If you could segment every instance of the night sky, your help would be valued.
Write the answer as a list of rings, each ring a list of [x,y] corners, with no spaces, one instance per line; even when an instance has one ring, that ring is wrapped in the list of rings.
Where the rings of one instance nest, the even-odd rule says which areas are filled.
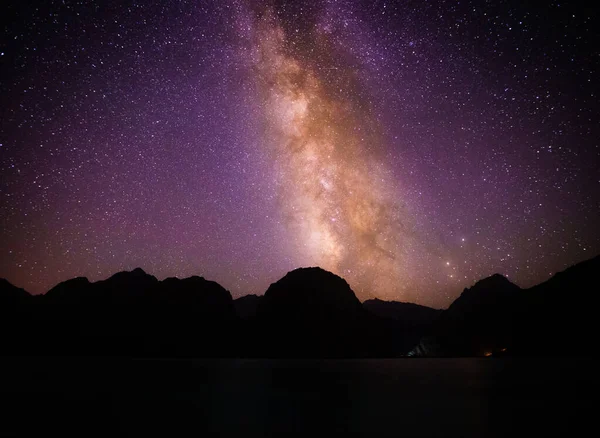
[[[80,275],[95,281],[138,266],[157,277],[201,275],[222,284],[235,296],[264,292],[268,285],[296,267],[317,265],[344,277],[361,299],[376,297],[445,307],[472,283],[497,271],[524,288],[546,280],[554,273],[600,252],[600,156],[598,11],[575,2],[549,1],[542,7],[526,6],[520,1],[286,1],[200,0],[196,1],[79,1],[11,2],[3,7],[0,47],[0,276],[33,293],[42,293],[59,282]]]

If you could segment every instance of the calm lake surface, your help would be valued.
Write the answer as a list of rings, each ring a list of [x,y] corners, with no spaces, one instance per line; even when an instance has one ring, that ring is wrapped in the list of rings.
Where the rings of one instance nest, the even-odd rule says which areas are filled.
[[[0,395],[0,435],[66,433],[79,435],[128,433],[136,435],[149,432],[173,435],[238,436],[461,436],[574,436],[583,433],[595,420],[598,392],[597,359],[406,359],[362,360],[136,360],[22,358],[2,359]]]

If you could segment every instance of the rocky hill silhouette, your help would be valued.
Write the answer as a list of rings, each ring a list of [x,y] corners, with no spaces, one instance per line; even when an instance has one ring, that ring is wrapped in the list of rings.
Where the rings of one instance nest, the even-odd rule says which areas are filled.
[[[515,317],[516,335],[513,340],[510,353],[517,355],[539,355],[582,356],[595,355],[595,336],[597,313],[600,303],[598,281],[598,273],[600,273],[600,255],[595,258],[582,262],[556,274],[547,281],[526,290],[522,305],[516,313]]]
[[[346,281],[340,277],[322,269],[313,267],[296,269],[269,287],[258,307],[257,315],[258,327],[258,335],[261,342],[261,350],[264,355],[270,357],[361,357],[385,354],[385,339],[387,335],[378,318],[368,312],[362,305]]]
[[[477,282],[472,288],[466,289],[433,324],[410,355],[421,356],[525,356],[529,355],[566,356],[589,355],[596,310],[598,306],[597,285],[597,273],[600,269],[600,255],[558,273],[547,281],[528,289],[521,289],[502,276],[497,274]]]
[[[255,318],[258,310],[258,307],[263,297],[255,294],[251,294],[240,297],[234,300],[234,304],[235,310],[238,316],[243,320],[251,320]]]
[[[426,338],[421,341],[419,355],[481,356],[491,351],[497,351],[507,347],[513,337],[513,315],[516,310],[512,307],[517,305],[521,289],[499,273],[479,281],[470,288],[466,288],[462,293],[433,323]]]
[[[235,351],[234,335],[238,322],[230,293],[218,284],[200,277],[192,277],[184,279],[170,278],[160,281],[138,268],[129,272],[119,272],[108,279],[92,283],[85,278],[75,278],[59,284],[43,295],[30,297],[26,315],[23,310],[18,311],[21,324],[27,326],[27,331],[16,336],[10,354],[52,354],[148,356],[198,356],[232,356]]]
[[[18,350],[21,340],[31,338],[30,327],[28,323],[32,318],[32,313],[34,305],[34,297],[24,290],[13,285],[5,279],[0,279],[0,354],[10,354]]]
[[[70,355],[170,357],[395,357],[408,354],[415,356],[548,355],[590,355],[595,313],[598,303],[596,274],[600,268],[600,256],[576,265],[529,289],[522,289],[500,275],[491,276],[468,288],[444,311],[408,303],[369,300],[361,304],[347,282],[339,276],[319,268],[301,268],[290,272],[269,287],[264,296],[247,296],[233,300],[230,293],[219,284],[196,276],[183,279],[170,278],[160,281],[139,268],[126,272],[120,272],[105,280],[93,282],[81,277],[62,282],[43,295],[34,296],[4,280],[0,280],[0,355]]]
[[[5,279],[0,279],[0,311],[10,309],[10,307],[21,303],[30,299],[31,295],[26,291],[13,285]]]

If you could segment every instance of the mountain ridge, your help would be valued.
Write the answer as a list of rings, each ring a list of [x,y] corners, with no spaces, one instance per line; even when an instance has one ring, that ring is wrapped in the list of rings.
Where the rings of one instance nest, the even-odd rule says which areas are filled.
[[[0,354],[98,354],[213,357],[395,357],[407,354],[415,356],[480,356],[499,353],[519,355],[556,353],[557,346],[566,351],[585,352],[593,330],[594,310],[598,303],[595,293],[595,273],[600,267],[600,255],[557,273],[548,280],[530,288],[522,289],[500,274],[493,274],[466,288],[447,309],[434,309],[416,304],[372,299],[361,303],[343,278],[317,267],[297,268],[270,285],[264,295],[249,295],[233,299],[229,291],[216,282],[197,276],[159,280],[140,268],[116,273],[109,278],[92,282],[83,276],[60,282],[43,295],[32,295],[4,279],[0,279],[0,312],[3,316],[0,326],[6,346]],[[591,304],[579,307],[576,299],[582,293]],[[20,329],[11,337],[15,327]]]

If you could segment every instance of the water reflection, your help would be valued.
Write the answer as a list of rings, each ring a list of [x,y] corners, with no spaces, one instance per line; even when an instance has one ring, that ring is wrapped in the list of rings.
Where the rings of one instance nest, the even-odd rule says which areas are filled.
[[[486,359],[315,360],[283,361],[259,360],[216,360],[212,361],[38,359],[3,361],[4,375],[10,375],[0,390],[3,419],[1,434],[28,434],[40,432],[70,433],[85,430],[106,433],[126,432],[139,434],[143,432],[224,436],[306,436],[310,435],[385,436],[455,436],[468,437],[524,435],[566,436],[583,432],[595,417],[592,411],[598,388],[597,361],[587,360],[523,359]]]

